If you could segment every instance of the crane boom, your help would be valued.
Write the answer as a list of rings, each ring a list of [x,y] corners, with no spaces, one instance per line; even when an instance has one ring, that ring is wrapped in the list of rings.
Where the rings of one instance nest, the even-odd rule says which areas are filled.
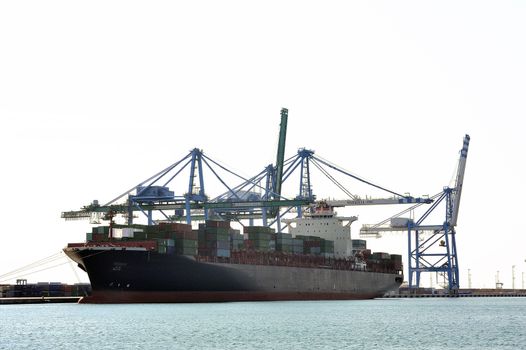
[[[288,109],[282,107],[281,112],[281,119],[279,137],[277,154],[276,165],[276,174],[274,191],[276,199],[279,199],[281,195],[282,180],[283,176],[284,158],[286,139],[287,128],[288,114]]]
[[[296,199],[292,200],[283,199],[281,200],[271,200],[249,201],[240,200],[236,201],[220,202],[191,203],[191,209],[222,209],[226,210],[231,209],[250,209],[255,207],[270,208],[278,208],[284,206],[302,206],[311,204],[309,200]],[[61,217],[67,220],[82,219],[89,219],[92,213],[105,213],[112,212],[122,214],[127,213],[129,209],[127,204],[114,204],[116,205],[104,206],[89,205],[78,211],[72,211],[62,212]],[[132,211],[163,210],[183,209],[186,207],[184,202],[175,202],[171,203],[156,203],[158,204],[141,203],[140,207],[134,205],[131,209]]]
[[[455,186],[453,190],[453,202],[452,215],[450,225],[454,227],[456,226],[458,215],[461,195],[463,184],[465,170],[470,137],[470,136],[466,134],[463,141],[463,146],[461,150],[460,155]]]
[[[335,207],[355,206],[376,205],[381,205],[404,204],[412,204],[423,203],[428,204],[434,201],[429,198],[400,197],[392,197],[390,198],[370,198],[360,199],[362,198],[343,200],[324,200],[324,202],[330,206]]]

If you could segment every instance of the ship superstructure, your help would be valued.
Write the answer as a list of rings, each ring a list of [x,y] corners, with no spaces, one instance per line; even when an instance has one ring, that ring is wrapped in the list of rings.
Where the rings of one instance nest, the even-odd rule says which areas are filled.
[[[352,257],[352,245],[351,232],[350,228],[352,223],[357,220],[356,216],[345,217],[337,216],[335,209],[322,201],[309,212],[305,212],[303,217],[281,220],[288,225],[289,231],[293,237],[300,236],[317,236],[334,242],[334,257],[342,259]]]

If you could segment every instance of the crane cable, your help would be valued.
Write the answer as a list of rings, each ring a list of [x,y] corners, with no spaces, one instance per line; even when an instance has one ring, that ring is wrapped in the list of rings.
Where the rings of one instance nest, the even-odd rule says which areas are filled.
[[[70,259],[66,257],[62,251],[55,254],[22,267],[5,274],[0,275],[0,283],[15,279],[47,270],[70,263]],[[52,266],[47,267],[34,271],[29,271],[40,266],[54,262],[64,258],[68,260]],[[102,250],[102,251],[88,255],[82,258],[85,259],[103,253],[107,252],[109,250]]]
[[[315,156],[317,157],[312,157],[321,163],[337,171],[353,178],[359,181],[371,186],[390,193],[396,196],[401,197],[407,197],[403,195],[388,189],[384,187],[382,187],[371,182],[366,180],[363,178],[352,173],[351,172],[340,167],[319,156]]]
[[[60,266],[70,263],[67,261],[59,264],[58,264],[48,267],[38,270],[29,272],[12,277],[2,280],[0,282],[5,282],[12,279],[17,278],[24,277],[30,275],[47,270]]]
[[[384,220],[376,224],[366,227],[369,229],[374,229],[379,227],[387,223],[393,218],[398,217],[407,213],[426,203],[418,203]],[[430,197],[433,200],[439,197],[444,193],[440,192]]]
[[[59,259],[63,258],[63,252],[61,251],[52,255],[16,269],[7,273],[0,275],[0,279],[6,278],[8,276],[23,272],[34,268],[39,266],[53,262]]]
[[[77,280],[77,282],[81,289],[84,296],[88,296],[88,292],[87,291],[82,284],[82,281],[81,281],[76,268],[73,263],[73,260],[69,259],[70,266]]]
[[[358,198],[354,195],[349,191],[341,184],[329,173],[324,169],[313,159],[311,159],[312,164],[314,164],[317,169],[321,172],[339,188],[352,199],[355,200]]]

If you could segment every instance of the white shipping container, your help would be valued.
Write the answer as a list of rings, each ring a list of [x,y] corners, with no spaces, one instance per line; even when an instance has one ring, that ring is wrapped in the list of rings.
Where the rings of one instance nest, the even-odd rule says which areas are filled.
[[[112,236],[115,238],[133,238],[134,236],[134,231],[136,231],[136,229],[132,228],[113,228],[112,231]]]
[[[395,218],[391,218],[391,227],[407,227],[408,225],[408,223],[413,223],[413,220],[408,218],[404,218],[399,217]]]

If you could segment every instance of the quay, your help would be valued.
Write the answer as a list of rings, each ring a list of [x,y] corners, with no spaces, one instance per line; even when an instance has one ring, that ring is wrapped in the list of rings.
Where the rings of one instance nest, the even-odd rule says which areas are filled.
[[[40,297],[10,297],[0,298],[0,304],[32,304],[53,303],[78,303],[81,297],[77,296],[53,297],[45,296]]]
[[[386,294],[383,298],[447,298],[470,297],[526,297],[526,289],[460,289],[454,293],[449,293],[448,290],[425,288],[412,289],[406,288],[400,288],[399,291]]]

